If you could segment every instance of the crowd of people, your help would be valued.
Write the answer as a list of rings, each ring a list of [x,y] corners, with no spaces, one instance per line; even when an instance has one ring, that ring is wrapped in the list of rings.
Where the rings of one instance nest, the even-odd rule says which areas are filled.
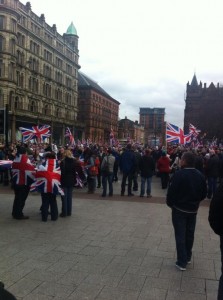
[[[213,148],[203,147],[197,149],[181,146],[155,147],[140,147],[136,145],[128,144],[124,147],[118,147],[103,145],[83,145],[72,148],[47,144],[26,144],[18,143],[10,145],[7,150],[4,145],[0,145],[0,160],[8,160],[12,162],[11,169],[3,166],[0,170],[0,182],[6,185],[10,182],[15,194],[12,212],[13,219],[24,220],[29,218],[23,212],[26,200],[30,191],[36,191],[41,193],[42,204],[40,208],[43,223],[47,221],[49,214],[52,221],[56,221],[59,217],[67,217],[72,215],[72,194],[75,186],[81,187],[86,186],[89,194],[95,193],[96,189],[102,187],[101,197],[113,197],[113,183],[120,179],[121,185],[120,195],[131,197],[135,196],[134,191],[139,191],[139,197],[152,197],[152,176],[160,177],[160,187],[167,190],[166,202],[172,211],[172,219],[175,235],[177,254],[176,268],[185,272],[187,264],[191,264],[193,242],[196,223],[196,218],[200,202],[206,198],[212,199],[210,207],[209,222],[214,231],[220,235],[222,259],[223,259],[223,233],[222,226],[223,214],[222,210],[223,196],[223,149],[217,147]],[[222,299],[223,291],[223,277],[221,277],[219,285],[219,299]],[[60,194],[62,205],[61,212],[59,215],[56,196]]]

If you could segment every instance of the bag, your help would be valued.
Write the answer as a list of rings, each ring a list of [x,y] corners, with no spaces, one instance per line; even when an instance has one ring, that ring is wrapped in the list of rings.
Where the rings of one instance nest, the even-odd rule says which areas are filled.
[[[108,174],[109,172],[109,167],[108,160],[108,156],[106,161],[105,159],[105,162],[102,169],[101,170],[102,172]]]
[[[98,172],[97,167],[95,166],[93,166],[88,170],[89,176],[97,176]]]

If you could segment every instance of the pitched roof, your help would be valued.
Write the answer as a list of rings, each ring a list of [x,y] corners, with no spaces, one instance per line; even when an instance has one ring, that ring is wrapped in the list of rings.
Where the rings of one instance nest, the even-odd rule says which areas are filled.
[[[194,74],[191,84],[191,86],[198,86],[198,82],[196,76],[196,74]]]
[[[101,93],[110,98],[112,98],[106,91],[97,84],[94,80],[90,78],[86,75],[83,73],[79,71],[78,74],[78,86],[84,88],[82,87],[86,87],[94,89],[100,93]]]

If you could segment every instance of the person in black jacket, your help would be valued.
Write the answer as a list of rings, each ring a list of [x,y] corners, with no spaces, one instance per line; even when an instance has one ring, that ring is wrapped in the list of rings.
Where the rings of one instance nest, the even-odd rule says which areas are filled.
[[[76,179],[76,172],[78,173],[82,172],[82,169],[79,162],[78,163],[77,159],[72,156],[72,152],[69,150],[65,150],[64,153],[64,157],[61,162],[60,166],[61,170],[61,187],[63,188],[64,192],[64,196],[61,196],[62,202],[62,211],[60,215],[60,217],[62,217],[71,216],[72,212],[72,194],[74,186]]]
[[[149,149],[145,149],[145,153],[144,154],[141,158],[139,164],[139,168],[141,176],[141,182],[140,197],[144,197],[145,191],[145,185],[147,185],[146,188],[147,198],[148,198],[152,197],[151,192],[151,188],[152,176],[154,175],[155,169],[155,162],[151,155],[151,150]]]
[[[223,183],[221,183],[217,189],[210,203],[209,216],[208,220],[211,227],[216,234],[220,236],[220,240],[221,260],[221,271],[222,273],[220,277],[218,291],[218,300],[222,300],[223,298]]]
[[[220,165],[218,156],[215,154],[215,150],[211,149],[212,150],[209,150],[210,157],[207,161],[206,168],[206,172],[208,185],[207,198],[210,199],[211,199],[213,195],[216,190],[217,186],[217,180],[219,176],[219,171]]]
[[[177,252],[177,258],[176,267],[182,271],[186,270],[187,264],[191,262],[193,242],[194,242],[194,235],[196,223],[196,217],[200,202],[206,197],[207,189],[205,178],[202,173],[195,169],[195,155],[190,152],[186,152],[182,155],[181,162],[181,169],[173,175],[167,193],[166,203],[172,210],[172,221],[175,233],[176,246]]]

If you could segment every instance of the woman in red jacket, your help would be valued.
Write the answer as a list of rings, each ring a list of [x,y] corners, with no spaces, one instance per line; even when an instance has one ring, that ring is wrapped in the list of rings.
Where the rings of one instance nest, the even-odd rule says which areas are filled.
[[[169,180],[170,166],[170,160],[168,156],[167,156],[165,151],[162,151],[161,157],[158,159],[157,164],[157,168],[159,172],[161,180],[162,189],[166,189],[168,185]]]

